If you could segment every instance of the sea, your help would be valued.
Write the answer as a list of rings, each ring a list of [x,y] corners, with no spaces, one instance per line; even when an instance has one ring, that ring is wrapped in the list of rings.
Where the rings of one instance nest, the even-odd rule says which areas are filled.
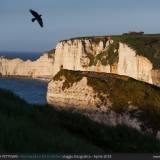
[[[41,52],[42,53],[38,52],[12,52],[0,51],[0,56],[4,56],[8,58],[20,58],[24,60],[30,59],[31,60],[35,60],[40,57],[43,53]]]
[[[22,98],[26,101],[31,104],[46,104],[47,83],[46,81],[36,80],[24,78],[10,78],[0,77],[0,88],[9,90],[10,91],[11,91],[17,95]],[[41,54],[42,53],[27,53],[23,52],[19,53],[13,52],[0,52],[0,56],[4,56],[10,58],[20,58],[24,60],[30,59],[33,60],[37,59]]]

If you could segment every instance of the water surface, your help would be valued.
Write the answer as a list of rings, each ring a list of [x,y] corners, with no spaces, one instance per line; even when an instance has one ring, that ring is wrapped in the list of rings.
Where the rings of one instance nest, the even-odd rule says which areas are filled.
[[[45,104],[46,102],[47,84],[47,82],[38,80],[27,79],[13,78],[2,78],[1,76],[0,81],[0,88],[9,90],[16,94],[25,100],[29,103],[36,104]]]
[[[19,58],[23,60],[28,60],[29,59],[33,61],[34,60],[35,60],[40,57],[43,53],[36,52],[30,53],[32,52],[8,52],[0,51],[0,56],[4,56],[8,58]]]

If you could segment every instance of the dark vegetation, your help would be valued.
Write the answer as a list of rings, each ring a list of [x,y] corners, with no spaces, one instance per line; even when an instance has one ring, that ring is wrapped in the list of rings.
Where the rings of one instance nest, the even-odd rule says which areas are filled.
[[[108,97],[112,103],[112,107],[110,109],[116,112],[117,113],[122,114],[128,111],[128,105],[137,106],[137,108],[133,110],[130,111],[130,115],[135,118],[137,118],[142,122],[142,126],[143,130],[151,129],[151,134],[155,136],[158,130],[160,130],[159,119],[160,121],[160,88],[150,84],[144,82],[138,81],[132,78],[127,77],[114,74],[100,73],[90,72],[70,71],[66,70],[62,70],[55,76],[55,80],[61,80],[61,77],[65,77],[65,81],[63,84],[63,89],[70,87],[76,82],[80,80],[85,76],[86,76],[88,80],[87,84],[93,88],[100,96],[102,92],[103,93],[109,95]],[[103,99],[104,101],[105,103],[105,99]]]
[[[159,69],[160,67],[160,36],[140,35],[125,35],[127,36],[122,36],[118,39],[122,42],[125,43],[130,47],[134,49],[136,51],[137,55],[140,55],[145,57],[149,59],[153,65],[153,66],[155,69]]]
[[[91,65],[95,65],[99,62],[97,61],[100,61],[102,65],[112,65],[118,62],[118,57],[119,57],[118,55],[119,43],[116,41],[111,44],[109,46],[107,50],[103,51],[99,54],[95,56],[93,61],[91,62],[94,62],[89,64]]]
[[[66,79],[65,80],[62,87],[63,91],[65,88],[68,88],[72,86],[73,84],[74,83],[79,81],[83,78],[82,77],[80,73],[82,72],[78,71],[77,72],[73,71],[68,71],[64,69],[60,69],[62,70],[56,74],[53,78],[53,80],[58,81],[58,80],[62,80]]]
[[[27,103],[8,91],[0,90],[0,103],[1,101],[0,110],[0,151],[4,153],[8,152],[11,153],[15,152],[18,153],[24,153],[22,152],[28,153],[32,152],[41,153],[47,152],[53,153],[86,152],[102,152],[102,149],[101,149],[84,138],[81,138],[79,135],[72,132],[67,128],[71,125],[72,117],[68,121],[69,115],[67,112],[65,117],[65,112],[60,112],[49,106],[34,106],[27,104]],[[62,126],[66,123],[66,127]]]
[[[139,32],[132,31],[130,32],[121,34],[124,35],[143,35],[145,33],[143,31]]]
[[[98,43],[101,41],[107,41],[108,40],[108,36],[87,36],[83,37],[77,37],[65,40],[59,41],[62,42],[68,42],[66,41],[71,40],[73,42],[75,40],[79,39],[80,40],[84,40],[82,41],[86,40],[90,40],[91,42]]]
[[[160,69],[160,34],[144,34],[144,32],[130,32],[128,33],[124,33],[123,35],[119,36],[112,36],[112,39],[116,42],[121,42],[126,44],[130,47],[135,50],[137,55],[143,56],[147,58],[153,64],[153,68],[156,69]]]
[[[54,58],[55,50],[56,49],[52,49],[52,50],[47,51],[48,58]]]
[[[0,90],[0,103],[1,101],[0,110],[0,149],[1,153],[14,153],[12,152],[21,153],[45,153],[43,152],[52,153],[92,153],[117,152],[160,152],[160,141],[157,140],[145,134],[142,134],[135,130],[124,126],[111,127],[99,124],[92,121],[84,116],[80,114],[62,110],[57,111],[54,107],[48,106],[33,106],[28,104],[24,101],[10,92],[4,90]]]

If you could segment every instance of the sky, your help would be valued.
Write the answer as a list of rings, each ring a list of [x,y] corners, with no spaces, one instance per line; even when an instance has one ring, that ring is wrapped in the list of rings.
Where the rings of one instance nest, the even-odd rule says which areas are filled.
[[[160,33],[160,0],[0,0],[0,51],[32,52],[43,52],[55,48],[56,44],[61,40],[81,36],[106,35],[121,34],[125,32],[132,31],[143,31],[146,33]],[[29,12],[29,8],[37,11],[43,15],[44,27],[45,28],[41,28],[37,23],[32,23],[31,20],[32,16]]]

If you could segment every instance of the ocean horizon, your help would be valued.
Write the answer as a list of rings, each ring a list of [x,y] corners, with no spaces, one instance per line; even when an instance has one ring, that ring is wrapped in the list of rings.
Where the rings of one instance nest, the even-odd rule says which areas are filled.
[[[42,55],[43,55],[44,52],[25,52],[27,51],[22,52],[10,51],[0,51],[0,56],[3,56],[9,58],[19,58],[23,60],[28,60],[28,59],[32,60],[36,60],[38,58]]]

